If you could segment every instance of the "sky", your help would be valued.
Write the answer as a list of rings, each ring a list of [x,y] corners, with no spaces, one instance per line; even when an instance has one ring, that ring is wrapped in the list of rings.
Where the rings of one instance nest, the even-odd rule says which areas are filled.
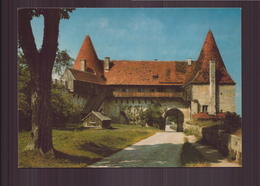
[[[80,8],[72,12],[69,20],[61,20],[60,24],[59,43],[59,48],[68,50],[69,55],[75,59],[84,39],[86,35],[90,35],[92,41],[98,56],[101,60],[108,55],[113,60],[152,60],[156,59],[161,60],[185,60],[189,58],[197,60],[207,32],[211,29],[213,33],[226,67],[231,76],[236,81],[236,101],[237,113],[241,115],[241,103],[241,8]],[[35,39],[38,49],[41,46],[43,34],[43,17],[32,19],[32,26]]]

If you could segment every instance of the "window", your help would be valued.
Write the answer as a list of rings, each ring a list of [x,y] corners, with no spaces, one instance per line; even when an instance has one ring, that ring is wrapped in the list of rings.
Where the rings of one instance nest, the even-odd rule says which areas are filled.
[[[158,79],[159,75],[158,77],[158,74],[156,75],[151,76],[153,77],[153,81],[154,80]]]
[[[153,89],[151,89],[151,92],[155,92],[155,90]]]
[[[144,92],[144,89],[142,88],[138,88],[138,92]]]
[[[134,99],[132,99],[132,103],[134,104]]]
[[[204,113],[208,112],[208,106],[207,105],[203,105],[202,108],[202,112],[204,112]]]
[[[117,103],[117,99],[115,99],[115,103]]]
[[[126,103],[129,104],[129,100],[127,98]]]

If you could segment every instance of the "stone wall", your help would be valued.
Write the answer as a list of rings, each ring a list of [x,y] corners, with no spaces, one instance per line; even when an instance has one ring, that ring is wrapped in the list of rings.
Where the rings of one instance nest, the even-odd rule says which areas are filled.
[[[189,105],[180,99],[168,98],[115,98],[109,98],[111,99],[106,99],[103,105],[103,109],[104,113],[110,117],[113,121],[122,122],[122,113],[120,112],[124,112],[130,120],[135,120],[135,118],[139,116],[139,114],[146,110],[152,103],[159,102],[161,105],[163,111],[165,111],[170,109],[175,108],[179,109],[184,115],[184,120],[190,120],[190,110]]]
[[[227,111],[232,112],[236,112],[235,101],[235,86],[233,85],[220,85],[219,88],[218,93],[219,91],[219,111],[225,112]]]
[[[200,105],[208,105],[210,104],[209,89],[209,85],[192,85],[192,100],[198,100]]]
[[[225,112],[229,111],[230,112],[234,112],[236,111],[235,104],[235,86],[233,85],[219,85],[217,88],[216,95],[216,107],[218,112]],[[208,85],[192,85],[192,100],[198,101],[199,104],[198,105],[199,109],[195,108],[196,109],[190,108],[194,111],[197,110],[200,112],[202,112],[202,105],[208,105],[208,110],[210,107],[211,103],[209,94],[210,86]],[[197,107],[196,105],[193,106],[195,106]]]
[[[74,80],[75,80],[71,72],[70,72],[67,68],[62,76],[61,80],[65,82],[66,82],[67,89],[73,92],[74,90]]]
[[[225,155],[227,155],[232,159],[241,162],[242,160],[242,140],[241,136],[238,136],[227,133],[223,130],[220,128],[216,126],[211,126],[213,127],[204,127],[202,130],[203,140],[204,140],[209,144],[215,147],[222,153]]]
[[[230,138],[228,146],[229,152],[229,154],[230,158],[231,158],[240,162],[242,162],[242,138],[241,136],[231,135],[230,134]]]
[[[190,124],[186,123],[184,123],[184,131],[187,130],[194,135],[199,139],[201,139],[208,144],[218,149],[222,154],[227,156],[233,160],[240,162],[242,162],[242,138],[243,137],[230,134],[221,129],[221,126],[215,125],[214,126],[202,127],[195,125]]]

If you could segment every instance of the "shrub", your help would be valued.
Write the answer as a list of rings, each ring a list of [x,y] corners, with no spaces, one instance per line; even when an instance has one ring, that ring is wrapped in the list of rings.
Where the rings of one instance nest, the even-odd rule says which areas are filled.
[[[19,123],[19,130],[31,130],[31,110],[30,105],[31,99],[30,94],[31,96],[31,86],[29,69],[27,65],[26,65],[24,61],[25,59],[20,56],[18,52],[18,68],[19,72],[18,77],[18,103]]]
[[[163,112],[161,108],[161,105],[158,103],[154,103],[145,111],[141,114],[141,117],[144,121],[146,123],[150,126],[158,128],[162,130],[165,129],[165,121],[163,117],[162,118]]]
[[[237,129],[241,128],[241,117],[235,113],[227,112],[225,114],[226,116],[224,120],[224,124],[225,128],[228,133],[232,133],[236,131]]]
[[[76,96],[75,96],[63,87],[64,86],[58,85],[54,85],[52,89],[51,105],[52,111],[52,122],[54,127],[64,127],[67,122],[75,123],[80,121],[82,118],[82,113],[84,109],[86,104],[86,100],[80,97]]]

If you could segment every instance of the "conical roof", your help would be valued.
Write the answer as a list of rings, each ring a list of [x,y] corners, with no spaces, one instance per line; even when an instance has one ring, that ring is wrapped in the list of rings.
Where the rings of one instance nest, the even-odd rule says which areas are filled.
[[[220,84],[234,84],[234,82],[230,76],[227,71],[220,53],[215,40],[213,34],[211,30],[209,30],[205,39],[204,43],[197,61],[197,72],[194,77],[194,78],[191,83],[209,83],[209,64],[210,60],[214,60],[216,63],[216,82]]]
[[[87,35],[81,47],[74,64],[73,68],[79,70],[80,70],[80,61],[82,60],[86,60],[87,64],[87,67],[90,72],[92,71],[96,73],[98,75],[102,75],[103,71],[102,69],[102,65],[97,55],[93,45],[91,39],[89,35]]]

